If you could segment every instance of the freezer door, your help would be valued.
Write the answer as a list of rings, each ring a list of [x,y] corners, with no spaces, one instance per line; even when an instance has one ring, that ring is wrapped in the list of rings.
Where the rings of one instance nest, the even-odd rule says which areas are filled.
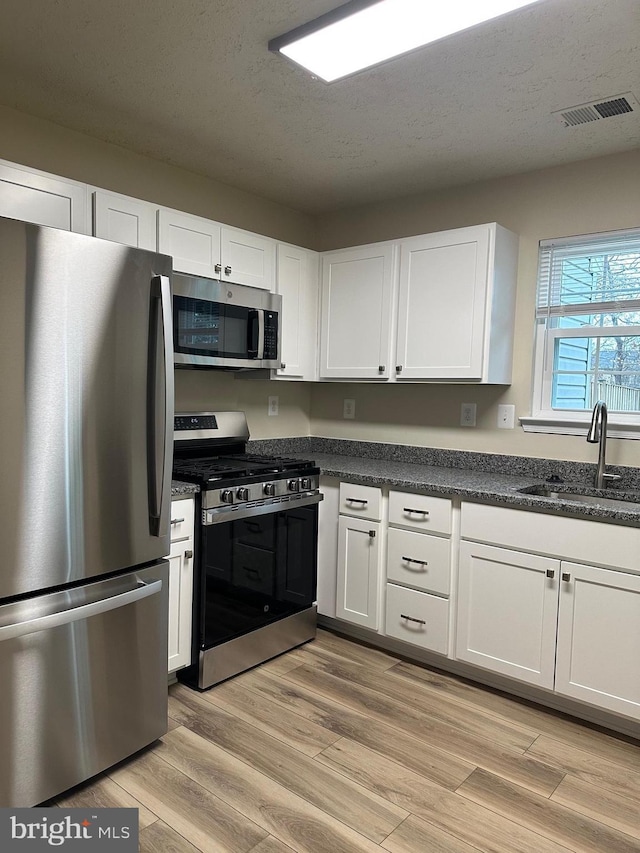
[[[4,531],[0,573],[0,598],[37,591],[151,562],[167,554],[172,441],[173,387],[170,274],[171,258],[98,239],[0,218],[0,471],[0,515]]]
[[[145,570],[0,607],[0,799],[0,807],[23,807],[36,805],[93,776],[160,737],[167,730],[167,610],[168,564],[164,562]]]

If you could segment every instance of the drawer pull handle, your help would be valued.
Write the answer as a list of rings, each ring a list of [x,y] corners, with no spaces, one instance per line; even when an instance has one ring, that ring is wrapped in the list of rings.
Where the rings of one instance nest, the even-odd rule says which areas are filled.
[[[368,534],[371,539],[375,538],[376,534],[376,531],[374,530],[370,530],[369,529]]]
[[[185,518],[177,518],[175,519],[171,519],[171,525],[174,525],[185,522]]]
[[[571,581],[571,577],[570,573],[564,572],[563,572],[561,576],[563,582],[569,582]]]
[[[347,496],[346,501],[348,502],[361,504],[365,508],[368,504],[368,500],[352,498]]]
[[[414,514],[419,514],[425,517],[428,517],[430,513],[424,510],[406,507],[404,507],[403,510],[405,513]]]
[[[421,619],[414,618],[404,614],[400,614],[401,618],[411,622],[417,623],[422,625],[426,625],[426,621]]]
[[[551,569],[547,569],[546,572],[546,577],[550,579],[554,579],[555,575],[555,570]]]
[[[193,557],[193,551],[191,550],[185,550],[184,555],[185,559],[192,559]]]
[[[408,563],[414,563],[420,566],[424,567],[428,566],[428,561],[421,560],[413,558],[406,556],[402,556],[402,560]]]

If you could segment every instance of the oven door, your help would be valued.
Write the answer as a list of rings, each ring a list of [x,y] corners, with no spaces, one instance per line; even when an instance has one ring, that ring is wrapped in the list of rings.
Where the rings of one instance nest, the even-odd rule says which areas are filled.
[[[316,597],[318,505],[314,503],[269,514],[263,514],[202,527],[202,537],[198,639],[201,652],[311,607]]]

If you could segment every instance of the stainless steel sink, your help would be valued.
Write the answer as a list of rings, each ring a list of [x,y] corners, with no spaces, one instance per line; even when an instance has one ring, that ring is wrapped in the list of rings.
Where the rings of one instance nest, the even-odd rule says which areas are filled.
[[[568,484],[540,484],[528,487],[519,490],[521,494],[543,497],[564,501],[568,501],[620,510],[628,507],[640,512],[640,492],[605,490],[600,490],[585,486],[575,486]]]

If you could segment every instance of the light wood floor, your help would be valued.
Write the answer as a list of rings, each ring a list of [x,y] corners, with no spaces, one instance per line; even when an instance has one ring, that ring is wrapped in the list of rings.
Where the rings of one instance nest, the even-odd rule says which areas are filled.
[[[170,731],[160,742],[57,802],[64,807],[137,806],[140,810],[140,850],[167,853],[352,853],[356,851],[403,853],[640,853],[640,745],[452,677],[401,661],[321,630],[315,641],[200,695],[178,684],[169,689]]]

